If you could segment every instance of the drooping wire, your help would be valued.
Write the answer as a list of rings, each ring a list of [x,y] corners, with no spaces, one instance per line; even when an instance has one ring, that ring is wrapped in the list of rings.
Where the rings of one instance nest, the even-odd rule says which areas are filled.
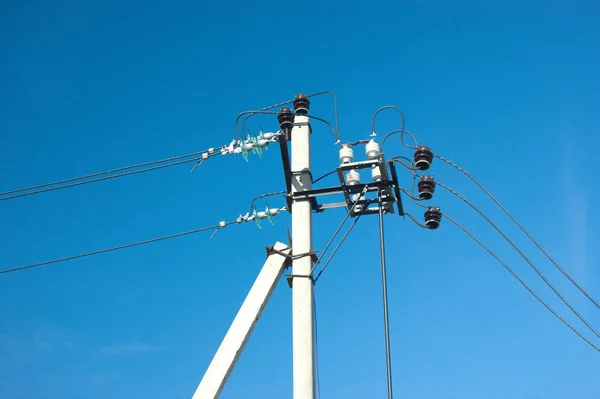
[[[600,335],[573,307],[558,291],[548,280],[545,276],[529,259],[502,231],[499,227],[495,224],[481,211],[473,204],[460,194],[449,187],[438,181],[436,181],[436,185],[443,188],[467,204],[489,223],[521,256],[544,282],[561,300],[596,336],[600,337]]]
[[[538,296],[516,273],[503,261],[493,252],[463,226],[451,217],[444,213],[444,216],[467,234],[507,269],[527,290],[532,295],[557,318],[588,344],[596,350],[600,352],[600,348],[593,343],[574,327],[564,319],[551,307]]]
[[[314,119],[323,123],[329,127],[332,132],[337,143],[339,143],[340,139],[333,126],[325,119],[312,115],[305,115],[310,119]],[[246,116],[242,121],[242,131],[245,131],[245,123],[247,119],[254,115],[259,114],[275,115],[279,114],[279,112],[264,110],[266,111],[260,110],[255,111],[248,111],[253,113]],[[293,124],[297,126],[296,122]],[[236,136],[237,138],[237,131]]]
[[[438,154],[434,154],[435,157],[439,159],[458,170],[470,179],[492,199],[504,212],[526,235],[535,245],[571,283],[595,305],[600,310],[600,304],[596,301],[560,266],[518,221],[481,183],[466,171],[452,162]]]
[[[190,158],[162,165],[154,166],[142,169],[134,170],[113,175],[98,177],[93,179],[80,181],[76,181],[81,179],[77,178],[70,179],[73,183],[59,185],[51,187],[51,185],[57,183],[45,183],[47,187],[32,191],[22,192],[16,194],[3,197],[0,197],[0,201],[3,201],[37,194],[69,188],[112,179],[161,169],[186,163],[195,162],[203,158]],[[25,191],[25,189],[18,189],[21,191]]]
[[[403,131],[404,129],[404,115],[400,108],[397,107],[392,105],[388,105],[380,108],[373,114],[372,121],[372,133],[375,134],[375,121],[378,114],[382,111],[388,109],[392,109],[397,110],[401,117],[401,129],[399,130]]]
[[[415,149],[418,147],[418,142],[415,136],[411,133],[407,131],[402,129],[403,130],[394,130],[386,134],[382,140],[381,145],[381,151],[383,151],[383,148],[386,141],[389,137],[395,134],[400,134],[400,140],[402,144],[403,145],[408,148]],[[414,142],[414,146],[411,146],[405,143],[404,138],[405,134],[412,138]]]
[[[463,226],[447,214],[443,213],[445,217],[457,226],[470,237],[475,241],[500,263],[511,273],[513,277],[517,279],[522,286],[556,317],[587,343],[599,352],[600,348],[594,344],[580,332],[559,315],[559,314],[540,297],[520,278],[516,272],[515,272],[491,250],[471,233]],[[405,215],[409,217],[414,223],[423,228],[428,229],[428,227],[417,221],[415,217],[410,214],[405,212]],[[411,200],[421,207],[427,207],[419,202],[418,200],[407,194]],[[406,193],[406,189],[402,191]]]
[[[559,292],[546,277],[514,243],[513,241],[509,239],[499,227],[494,223],[480,210],[463,196],[449,187],[439,181],[436,181],[436,185],[440,186],[467,204],[489,223],[518,253],[544,282],[575,315],[598,337],[600,337],[600,335],[591,325]],[[414,182],[419,175],[411,168],[401,162],[393,160],[400,163],[408,169],[409,169],[414,176],[413,179],[413,187],[410,194],[404,189],[400,188],[401,192],[402,191],[414,201],[422,207],[426,207],[426,206],[416,201],[421,201],[421,199],[414,197]]]
[[[251,202],[250,207],[250,212],[252,212],[254,205],[256,201],[262,198],[273,196],[286,194],[287,193],[284,189],[284,191],[281,191],[266,193],[256,196]]]
[[[386,360],[387,382],[388,399],[392,399],[392,380],[391,357],[389,326],[388,306],[387,285],[386,259],[385,250],[385,242],[383,216],[383,208],[381,194],[381,190],[378,191],[379,209],[379,229],[380,247],[381,265],[382,285],[383,307],[385,341]]]
[[[293,100],[290,100],[282,102],[257,110],[252,110],[241,112],[237,117],[235,121],[235,130],[236,140],[240,141],[238,128],[239,120],[243,115],[249,115],[245,118],[243,123],[251,116],[257,114],[263,113],[267,113],[265,111],[285,105],[293,103]],[[335,123],[336,127],[334,131],[334,135],[339,143],[339,124],[337,103],[337,99],[334,93],[330,91],[322,91],[320,92],[314,93],[307,96],[309,98],[327,94],[331,95],[333,99],[334,107],[334,113]],[[278,112],[273,112],[270,114],[278,114]],[[242,127],[242,131],[245,131],[243,125]],[[310,116],[313,118],[317,119],[317,118]],[[318,118],[320,120],[323,121],[322,119]]]
[[[229,222],[216,224],[216,225],[200,228],[174,234],[150,239],[109,248],[71,256],[51,260],[27,265],[6,269],[0,270],[0,274],[8,273],[62,262],[105,253],[138,246],[174,238],[214,229],[220,229],[231,224],[237,223],[237,219]]]
[[[175,161],[183,159],[183,161],[175,162],[152,168],[146,168],[139,171],[124,173],[120,173],[115,176],[94,179],[88,182],[102,181],[111,178],[119,177],[158,169],[198,160],[198,156],[208,151],[205,150],[158,160],[127,166],[117,168],[90,174],[37,185],[6,191],[0,193],[0,200],[4,200],[32,194],[25,194],[15,195],[18,193],[28,192],[32,190],[37,190],[33,193],[53,191],[47,188],[52,186],[63,185],[74,182],[112,174],[118,172],[122,172],[148,166],[162,164],[166,162]],[[66,185],[64,188],[88,183],[82,183]]]
[[[337,172],[337,170],[333,170],[323,175],[312,181],[312,184],[314,184],[331,175]]]
[[[338,111],[337,102],[337,98],[335,94],[333,92],[329,91],[322,91],[310,95],[307,97],[314,97],[326,94],[328,94],[332,97],[333,101],[334,114],[335,124],[335,128],[336,134],[338,141],[340,140],[339,125]]]

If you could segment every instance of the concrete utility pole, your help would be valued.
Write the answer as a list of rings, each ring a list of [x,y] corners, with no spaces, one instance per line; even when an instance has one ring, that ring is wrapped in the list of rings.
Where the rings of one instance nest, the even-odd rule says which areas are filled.
[[[314,332],[313,283],[311,272],[313,263],[310,254],[312,247],[312,214],[311,203],[308,198],[299,199],[293,199],[291,211],[292,215],[292,254],[297,257],[293,260],[292,269],[293,365],[293,399],[314,399],[315,384],[314,373]],[[291,152],[292,194],[312,189],[310,136],[311,132],[308,115],[309,101],[305,94],[298,94],[294,102],[294,106],[296,113],[294,126],[291,132]]]

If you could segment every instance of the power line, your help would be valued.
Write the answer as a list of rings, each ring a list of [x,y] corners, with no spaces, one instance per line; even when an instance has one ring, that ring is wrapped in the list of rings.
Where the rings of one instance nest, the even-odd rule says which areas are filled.
[[[517,220],[484,186],[466,171],[457,165],[443,157],[435,153],[434,156],[461,172],[471,180],[491,198],[511,219],[527,236],[536,246],[573,285],[582,293],[600,310],[600,305],[563,269],[559,265],[544,249],[522,225]]]
[[[254,211],[253,210],[254,205],[257,200],[263,198],[273,196],[286,194],[288,192],[284,191],[279,191],[275,192],[265,193],[257,196],[251,201],[250,208],[250,212]]]
[[[83,185],[151,171],[179,165],[192,162],[202,161],[217,155],[225,153],[230,153],[228,145],[218,147],[163,159],[127,166],[117,168],[81,176],[37,185],[16,189],[0,193],[0,201],[8,200],[68,188],[79,186]],[[146,167],[142,169],[137,169],[141,167]],[[117,172],[123,172],[115,174]]]
[[[160,237],[150,239],[109,248],[61,258],[51,260],[27,265],[6,269],[0,270],[0,274],[8,273],[41,266],[68,261],[76,259],[105,253],[133,247],[152,243],[205,231],[215,229],[220,229],[235,223],[239,223],[238,220],[227,222],[222,222],[218,224],[210,226],[187,231]]]
[[[239,140],[239,132],[238,130],[239,120],[242,116],[247,115],[243,122],[242,131],[244,131],[243,127],[246,120],[253,115],[261,113],[267,113],[264,112],[280,106],[291,104],[294,100],[289,100],[262,108],[258,110],[250,110],[241,112],[235,119],[235,134],[236,140]],[[334,131],[334,135],[339,142],[339,124],[337,102],[337,97],[333,92],[329,91],[322,91],[307,95],[308,98],[315,97],[326,94],[331,95],[333,100],[334,114],[335,123],[336,127]],[[272,114],[278,114],[278,112],[273,112]]]
[[[127,166],[117,168],[86,175],[37,185],[16,189],[0,193],[0,196],[3,196],[20,192],[27,191],[71,182],[95,177],[123,171],[162,163],[172,161],[178,160],[178,159],[195,157],[202,154],[205,151],[200,151],[191,153],[158,160]]]
[[[340,142],[341,140],[338,134],[333,126],[327,120],[317,116],[313,115],[306,115],[308,118],[316,120],[321,122],[328,126],[332,132],[336,141],[336,144]],[[257,110],[254,111],[246,111],[251,113],[242,121],[242,132],[246,131],[245,130],[245,123],[248,118],[254,115],[258,114],[275,115],[279,115],[279,111]],[[236,129],[236,137],[239,137],[238,132]]]
[[[147,172],[165,168],[191,162],[198,161],[198,158],[192,158],[157,166],[126,172],[108,176],[100,177],[94,179],[75,182],[69,184],[65,184],[53,187],[49,187],[33,191],[25,192],[0,198],[0,201],[3,201],[17,198],[34,195],[46,192],[54,191],[88,184],[106,180]],[[78,178],[74,178],[70,181],[78,180]],[[52,184],[48,183],[46,184],[49,186]],[[24,189],[20,190],[24,191]]]
[[[444,213],[444,216],[467,234],[507,269],[529,292],[531,294],[555,316],[564,324],[568,327],[587,343],[596,350],[600,352],[600,348],[593,343],[565,320],[551,307],[547,304],[502,260],[486,246],[464,227],[448,215]]]
[[[372,121],[372,133],[375,133],[375,123],[377,115],[382,111],[388,109],[393,109],[397,111],[400,114],[401,118],[401,129],[403,132],[404,128],[404,115],[401,109],[395,106],[391,105],[387,105],[380,108],[373,114]]]
[[[513,270],[483,243],[458,222],[447,214],[443,213],[444,216],[458,227],[482,247],[508,270],[527,290],[531,294],[555,316],[564,324],[568,327],[587,343],[599,352],[600,348],[594,344],[575,328],[565,320],[551,307],[536,294]],[[417,199],[406,193],[406,190],[402,189],[412,201],[416,203],[418,206],[427,208],[428,207],[420,203]],[[405,213],[409,218],[419,226],[427,229],[428,227],[418,222],[412,215]]]
[[[318,265],[322,260],[325,254],[337,236],[339,232],[344,225],[347,220],[348,219],[363,195],[367,192],[369,186],[365,186],[363,190],[360,195],[358,195],[352,204],[350,208],[343,219],[322,251],[320,256],[314,264],[311,270],[310,274],[311,276]],[[354,225],[357,219],[355,219]]]
[[[501,231],[499,227],[495,224],[482,212],[473,204],[460,194],[438,181],[436,181],[436,185],[440,186],[460,199],[468,205],[487,221],[519,254],[529,265],[544,282],[567,306],[596,336],[600,337],[600,335],[573,307],[558,291],[548,280],[544,275],[510,239]]]
[[[316,283],[331,261],[343,243],[359,220],[363,213],[359,213],[344,235],[338,243],[329,257],[325,263],[322,268],[314,279],[314,283],[317,284]]]

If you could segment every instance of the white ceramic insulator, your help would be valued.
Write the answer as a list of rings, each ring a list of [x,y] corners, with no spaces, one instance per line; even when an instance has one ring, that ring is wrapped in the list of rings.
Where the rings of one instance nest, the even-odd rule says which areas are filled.
[[[372,178],[374,182],[378,182],[382,180],[382,175],[381,170],[379,166],[376,166],[372,168]]]
[[[270,142],[263,137],[259,137],[261,138],[258,138],[258,146],[262,148],[262,147],[266,147],[269,143]]]
[[[354,158],[353,149],[346,145],[343,145],[339,151],[339,159],[341,164],[345,164],[350,163],[352,162]]]
[[[268,133],[264,133],[263,136],[265,140],[271,140],[274,136],[275,138],[275,133],[269,132]]]
[[[269,212],[271,216],[275,216],[279,214],[280,213],[280,209],[278,208],[272,208],[268,210],[270,211]]]
[[[351,197],[352,203],[359,201],[359,199],[364,199],[364,198],[360,196],[362,195],[357,193],[358,194],[355,194]],[[357,204],[356,206],[355,204],[354,210],[358,212],[362,209],[362,205]]]
[[[354,185],[360,184],[360,173],[355,170],[351,170],[347,173],[346,178],[346,184],[351,186]]]
[[[244,143],[246,151],[252,151],[254,148],[254,144],[250,142],[246,142],[245,145]]]
[[[263,211],[261,211],[256,213],[256,217],[260,218],[258,219],[263,219],[267,217],[267,212]]]
[[[375,141],[374,140],[370,140],[366,145],[366,153],[368,160],[377,159],[381,153],[379,144]]]

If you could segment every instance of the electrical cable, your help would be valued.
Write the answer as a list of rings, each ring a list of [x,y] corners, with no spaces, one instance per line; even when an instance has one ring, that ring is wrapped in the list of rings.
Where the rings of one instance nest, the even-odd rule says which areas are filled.
[[[411,133],[407,131],[402,129],[403,130],[394,130],[386,134],[383,139],[381,143],[381,150],[383,153],[383,149],[385,142],[391,135],[399,133],[400,135],[400,140],[402,144],[403,145],[408,148],[415,149],[418,147],[418,142],[415,136]],[[414,147],[410,146],[404,142],[404,134],[408,135],[413,139],[414,143]]]
[[[333,134],[336,141],[336,144],[340,142],[340,139],[333,126],[326,120],[322,118],[312,115],[305,115],[310,119],[314,119],[323,123],[329,127]],[[279,112],[264,110],[266,111],[258,110],[256,111],[249,111],[253,113],[249,115],[242,121],[242,132],[246,131],[245,130],[245,123],[248,118],[252,116],[257,114],[278,115]],[[300,126],[296,123],[294,123],[294,126]],[[236,130],[236,137],[238,137],[238,133]]]
[[[316,284],[319,279],[341,246],[354,227],[355,226],[362,215],[362,213],[359,213],[357,217],[356,217],[351,225],[339,242],[325,263],[322,268],[314,279],[314,284]]]
[[[94,179],[75,182],[73,183],[65,184],[53,187],[49,187],[33,191],[25,192],[8,196],[2,197],[0,199],[2,201],[48,192],[84,185],[101,181],[109,180],[121,177],[142,173],[156,170],[197,161],[203,158],[192,158],[157,166],[125,172],[114,175],[99,177]],[[74,178],[72,181],[77,179]]]
[[[327,177],[337,172],[337,170],[334,170],[327,173],[312,181],[312,184],[314,184]]]
[[[582,339],[596,350],[600,352],[600,348],[594,344],[580,332],[563,318],[550,306],[533,291],[513,270],[492,251],[463,226],[447,214],[443,213],[444,216],[458,227],[481,246],[510,272],[514,278],[516,278],[522,286],[556,317]],[[419,226],[428,230],[428,227],[420,223],[409,213],[404,214]],[[417,205],[427,208],[428,207],[420,203],[414,197],[409,196]]]
[[[6,269],[0,270],[0,274],[8,273],[41,266],[68,261],[80,258],[101,254],[118,250],[147,244],[183,236],[214,229],[220,229],[232,224],[237,223],[237,219],[229,222],[216,224],[216,225],[200,228],[174,234],[150,239],[109,248],[71,256],[51,260],[27,265]]]
[[[285,194],[288,193],[284,190],[285,191],[281,191],[266,193],[257,196],[251,201],[250,208],[250,212],[252,212],[255,202],[256,201],[259,199],[272,196]]]
[[[495,224],[482,212],[474,205],[463,196],[442,183],[436,180],[436,185],[443,188],[460,199],[468,205],[474,210],[490,224],[520,255],[543,281],[580,320],[598,337],[600,337],[600,335],[573,307],[558,291],[548,280],[545,276],[509,238],[501,231],[499,227]]]
[[[372,121],[372,133],[375,134],[375,121],[378,114],[382,111],[388,109],[393,109],[399,112],[402,121],[400,130],[404,130],[404,115],[400,108],[397,107],[392,105],[388,105],[380,108],[373,114]]]
[[[551,307],[542,300],[520,277],[503,261],[493,252],[472,234],[464,227],[448,215],[444,213],[444,216],[467,234],[507,269],[529,292],[531,294],[555,316],[588,344],[596,350],[600,352],[600,348],[593,343],[574,327],[565,320]]]
[[[574,286],[583,294],[600,310],[600,305],[561,267],[517,220],[481,183],[462,168],[443,157],[437,154],[433,155],[439,159],[458,170],[470,179],[492,199],[504,212],[526,235],[535,245]]]
[[[381,190],[378,191],[379,209],[379,231],[380,245],[381,263],[382,285],[383,307],[384,324],[385,340],[386,360],[387,381],[388,399],[392,399],[392,380],[391,357],[389,327],[388,302],[387,289],[387,276],[386,267],[385,244],[383,216],[383,210],[381,194]]]
[[[365,186],[362,191],[360,195],[358,195],[356,199],[353,203],[340,224],[326,245],[321,253],[321,255],[314,264],[309,275],[312,275],[315,269],[321,261],[327,251],[337,236],[337,235],[353,211],[363,195],[367,192],[369,186]]]
[[[175,161],[180,159],[196,157],[207,151],[198,151],[192,153],[176,156],[154,161],[146,162],[134,165],[126,166],[86,175],[37,185],[21,188],[3,192],[0,193],[0,197],[12,194],[58,185],[105,175],[132,169],[159,164],[171,161]],[[191,159],[186,162],[190,162],[198,159]]]
[[[293,103],[294,100],[290,100],[282,102],[257,110],[250,110],[241,112],[237,117],[235,121],[235,133],[236,141],[240,141],[238,128],[239,120],[243,115],[248,115],[244,120],[242,124],[242,132],[245,131],[244,125],[246,120],[251,116],[256,114],[263,113],[267,112],[263,112],[281,106]],[[334,136],[338,142],[340,141],[339,130],[339,123],[337,101],[337,97],[333,92],[329,91],[323,91],[315,93],[306,96],[309,98],[327,94],[331,95],[333,99],[334,115],[335,123],[336,127],[334,131]],[[270,114],[278,114],[278,112],[274,112]],[[316,117],[312,117],[316,119]]]
[[[338,142],[340,137],[339,130],[339,120],[338,115],[337,98],[335,94],[331,91],[322,91],[306,96],[310,98],[318,96],[325,94],[330,94],[333,100],[334,113],[334,117],[336,129],[335,129],[337,134],[338,140]]]

